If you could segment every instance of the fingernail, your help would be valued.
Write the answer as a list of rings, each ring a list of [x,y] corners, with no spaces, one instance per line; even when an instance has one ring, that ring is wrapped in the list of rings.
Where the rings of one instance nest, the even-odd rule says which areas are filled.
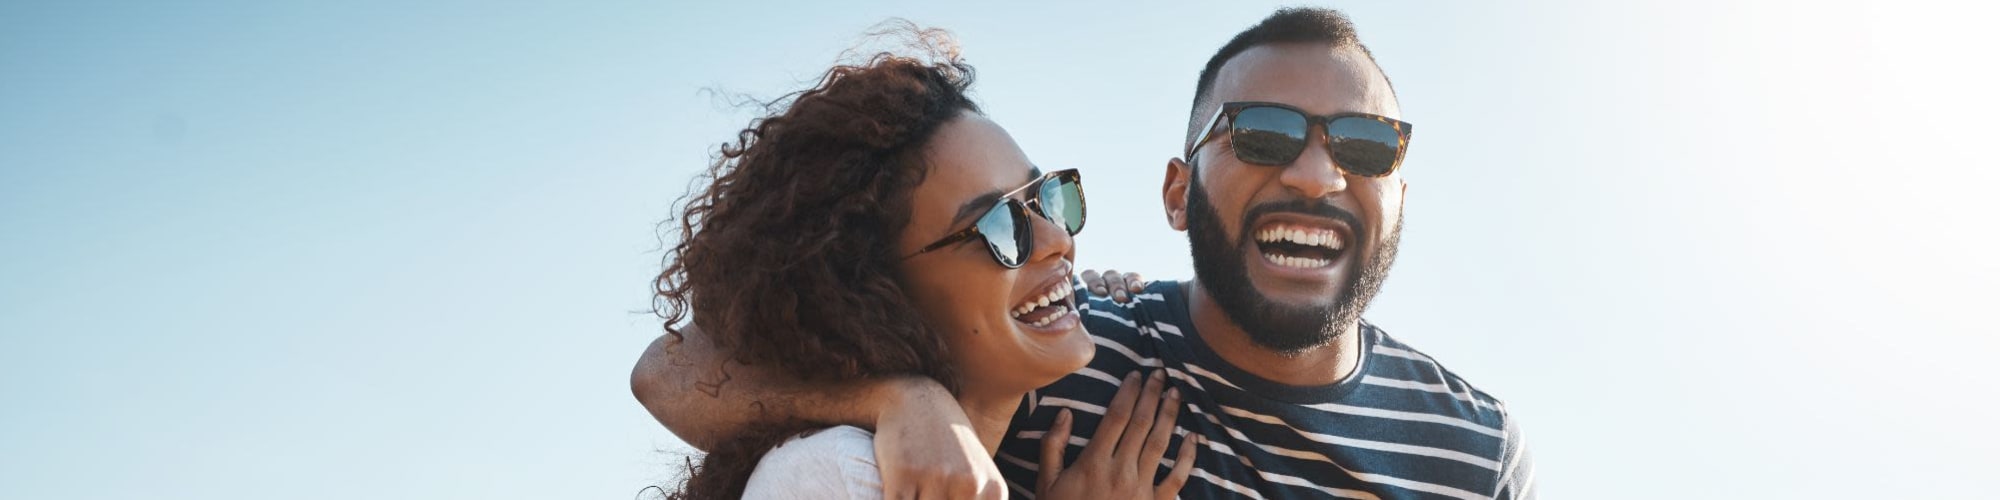
[[[1060,411],[1056,419],[1056,424],[1061,425],[1065,425],[1069,423],[1071,416],[1069,409],[1065,409]]]
[[[1151,378],[1155,380],[1160,380],[1164,379],[1165,375],[1165,369],[1155,370],[1151,375]]]
[[[1179,400],[1179,395],[1177,388],[1169,388],[1166,393],[1166,398],[1173,400]]]

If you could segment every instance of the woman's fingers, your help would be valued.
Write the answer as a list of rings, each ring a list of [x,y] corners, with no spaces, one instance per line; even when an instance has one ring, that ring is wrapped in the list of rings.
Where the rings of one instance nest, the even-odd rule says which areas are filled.
[[[1152,430],[1160,399],[1160,392],[1165,383],[1165,370],[1156,370],[1147,377],[1143,390],[1131,408],[1132,414],[1127,422],[1125,431],[1119,441],[1113,456],[1122,463],[1130,463],[1138,458],[1146,440]]]
[[[1160,408],[1153,421],[1143,449],[1139,455],[1142,477],[1151,478],[1171,442],[1171,438],[1175,435],[1176,418],[1181,407],[1178,388],[1169,388],[1160,401]]]
[[[1135,371],[1126,375],[1122,381],[1120,389],[1109,404],[1091,440],[1091,445],[1086,447],[1080,460],[1091,461],[1100,461],[1109,459],[1124,433],[1131,414],[1134,401],[1138,399],[1141,386],[1140,372]]]
[[[1165,369],[1156,369],[1151,373],[1136,371],[1124,375],[1119,389],[1107,405],[1093,437],[1074,464],[1065,464],[1063,459],[1074,428],[1073,409],[1061,409],[1041,442],[1041,463],[1036,480],[1036,489],[1040,497],[1102,497],[1105,492],[1119,492],[1112,496],[1119,498],[1146,494],[1145,486],[1154,486],[1152,493],[1157,498],[1174,498],[1191,475],[1201,438],[1196,434],[1186,434],[1174,464],[1158,484],[1153,481],[1176,432],[1178,416],[1184,403],[1181,391],[1171,387]]]
[[[1037,484],[1037,492],[1048,492],[1060,474],[1063,467],[1063,456],[1070,438],[1072,416],[1070,410],[1065,408],[1058,413],[1054,423],[1041,440],[1041,462],[1038,473]]]
[[[1175,464],[1167,477],[1155,487],[1155,498],[1161,500],[1176,498],[1180,489],[1184,486],[1194,467],[1196,459],[1196,453],[1200,445],[1205,443],[1206,438],[1194,433],[1188,433],[1183,439]]]

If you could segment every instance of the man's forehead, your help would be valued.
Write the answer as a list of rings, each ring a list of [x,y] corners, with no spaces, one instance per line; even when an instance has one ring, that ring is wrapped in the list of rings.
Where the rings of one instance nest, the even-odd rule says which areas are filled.
[[[1256,46],[1228,60],[1219,71],[1213,90],[1214,102],[1255,101],[1278,102],[1296,106],[1316,114],[1328,114],[1342,112],[1363,112],[1400,118],[1400,111],[1386,78],[1365,53],[1353,46],[1337,48],[1325,43],[1282,43]]]

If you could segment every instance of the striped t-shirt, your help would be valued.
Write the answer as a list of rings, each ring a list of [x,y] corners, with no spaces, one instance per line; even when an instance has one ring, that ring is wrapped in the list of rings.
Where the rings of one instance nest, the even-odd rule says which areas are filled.
[[[1164,368],[1184,400],[1176,434],[1155,478],[1165,478],[1182,440],[1189,432],[1205,435],[1209,443],[1198,451],[1195,470],[1181,492],[1180,498],[1464,498],[1533,498],[1533,471],[1519,431],[1499,400],[1475,388],[1431,359],[1364,321],[1360,328],[1364,357],[1352,376],[1334,384],[1314,387],[1289,386],[1256,377],[1222,360],[1195,334],[1181,282],[1157,282],[1127,305],[1096,297],[1080,302],[1085,324],[1098,348],[1088,367],[1032,394],[1016,415],[996,459],[1016,498],[1033,499],[1041,438],[1061,408],[1070,408],[1075,419],[1065,461],[1073,463],[1092,435],[1121,378],[1132,370]],[[1089,294],[1079,287],[1075,295],[1081,299]]]

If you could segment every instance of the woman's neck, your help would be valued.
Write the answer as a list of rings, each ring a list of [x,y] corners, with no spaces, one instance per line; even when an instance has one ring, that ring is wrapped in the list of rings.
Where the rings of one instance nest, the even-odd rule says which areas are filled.
[[[986,449],[988,457],[995,455],[1015,412],[1019,409],[1022,398],[1026,395],[1028,391],[976,391],[968,389],[961,392],[958,400],[972,425],[974,433]]]

